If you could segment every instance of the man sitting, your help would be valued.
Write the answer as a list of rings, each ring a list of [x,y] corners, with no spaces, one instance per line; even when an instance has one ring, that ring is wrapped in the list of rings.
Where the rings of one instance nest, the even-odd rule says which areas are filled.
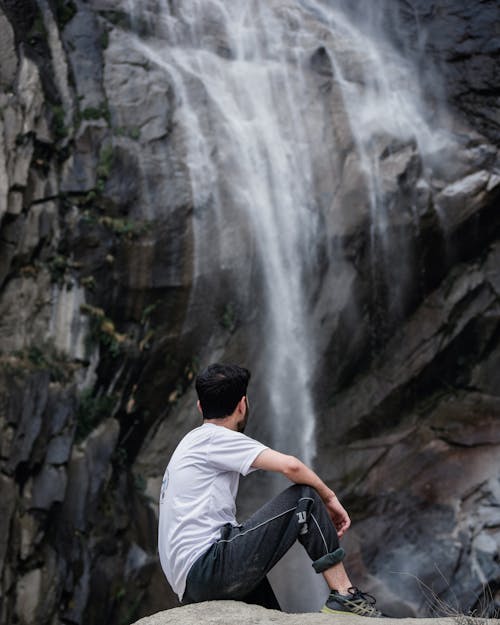
[[[248,370],[235,365],[212,364],[197,376],[198,407],[204,423],[187,434],[178,445],[166,469],[161,489],[159,523],[159,551],[161,564],[168,580],[181,602],[188,603],[219,599],[243,600],[275,608],[280,608],[265,576],[297,540],[303,545],[312,561],[313,570],[323,575],[331,591],[322,613],[351,613],[373,617],[382,615],[374,606],[374,598],[353,586],[342,563],[344,551],[339,545],[339,539],[350,526],[350,519],[334,492],[309,468],[295,457],[278,452],[243,434],[249,415],[247,392],[250,375]],[[282,473],[294,484],[267,503],[242,524],[237,523],[235,502],[240,476],[257,469]]]

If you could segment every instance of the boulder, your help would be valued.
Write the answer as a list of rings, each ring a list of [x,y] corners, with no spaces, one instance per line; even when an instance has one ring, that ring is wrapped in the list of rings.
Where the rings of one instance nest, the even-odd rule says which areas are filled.
[[[215,601],[190,605],[161,612],[141,619],[135,622],[134,625],[192,625],[197,622],[202,621],[208,625],[231,625],[237,622],[243,625],[327,625],[335,616],[324,614],[288,614],[274,610],[269,610],[258,606],[232,601]],[[458,614],[457,617],[439,618],[426,618],[418,619],[418,625],[456,625]],[[345,625],[362,625],[365,621],[364,617],[348,614],[340,617]],[[384,618],[383,623],[387,625],[414,625],[417,621],[413,619],[396,619]],[[475,619],[469,617],[471,625],[479,625],[483,623],[490,625],[498,624],[498,619]]]

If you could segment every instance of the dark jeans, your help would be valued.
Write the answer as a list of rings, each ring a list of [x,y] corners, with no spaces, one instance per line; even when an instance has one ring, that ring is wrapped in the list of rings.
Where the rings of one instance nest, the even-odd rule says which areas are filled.
[[[343,560],[344,552],[339,546],[337,533],[330,517],[321,499],[315,490],[308,486],[296,484],[288,488],[257,511],[243,525],[235,527],[228,524],[223,527],[221,537],[194,563],[189,572],[183,602],[188,603],[219,599],[236,599],[277,608],[278,604],[265,576],[297,540],[303,545],[312,561],[315,571],[320,573]]]

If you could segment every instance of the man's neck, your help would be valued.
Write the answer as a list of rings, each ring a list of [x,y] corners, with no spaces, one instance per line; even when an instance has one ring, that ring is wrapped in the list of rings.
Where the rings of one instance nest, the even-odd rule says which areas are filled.
[[[203,419],[203,423],[211,423],[215,425],[225,427],[230,430],[237,431],[237,416],[235,419],[235,415],[231,415],[222,418],[210,419]]]

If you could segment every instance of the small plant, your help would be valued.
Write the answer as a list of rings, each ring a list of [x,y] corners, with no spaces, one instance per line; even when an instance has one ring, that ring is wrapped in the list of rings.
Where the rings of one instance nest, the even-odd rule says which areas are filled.
[[[34,46],[41,40],[46,41],[47,37],[47,34],[42,16],[38,14],[33,21],[27,37],[29,43]]]
[[[91,291],[94,291],[96,286],[96,281],[94,277],[95,276],[86,276],[80,280],[80,284],[86,288]]]
[[[229,332],[233,332],[236,327],[236,323],[237,319],[235,306],[231,303],[227,303],[225,307],[220,321],[222,327],[229,331]]]
[[[100,345],[108,351],[112,358],[116,358],[121,352],[127,337],[123,334],[117,332],[113,321],[106,316],[104,310],[100,308],[91,306],[87,304],[83,304],[80,308],[81,312],[90,318],[90,332],[89,337],[91,341]]]
[[[60,28],[63,29],[68,22],[73,18],[77,11],[77,6],[73,0],[56,0],[55,6],[56,16],[56,20]]]
[[[106,103],[102,103],[99,107],[88,107],[79,112],[77,118],[78,121],[85,120],[92,120],[105,119],[109,126],[110,120],[110,112],[108,108]]]
[[[38,345],[31,345],[21,350],[14,352],[13,356],[14,360],[11,364],[15,365],[13,368],[19,371],[28,370],[41,370],[48,371],[50,375],[50,380],[54,382],[67,382],[70,377],[72,368],[66,354],[57,351],[54,345],[50,343],[43,343]]]
[[[135,238],[147,232],[150,228],[150,224],[145,222],[132,220],[125,218],[115,218],[104,216],[97,221],[119,236],[122,236],[131,239]]]
[[[59,105],[52,105],[52,126],[56,140],[60,140],[66,138],[68,135],[68,130],[65,124],[65,113],[63,107]]]
[[[101,35],[100,41],[102,49],[104,50],[108,47],[109,43],[109,31],[106,29],[104,29]]]
[[[143,310],[140,323],[144,325],[149,321],[152,314],[157,308],[160,302],[159,303],[158,301],[145,307]]]
[[[135,140],[139,140],[141,135],[141,129],[138,127],[134,127],[132,128],[131,128],[128,135],[131,139]]]
[[[124,137],[128,137],[133,140],[139,140],[141,135],[141,129],[138,127],[132,127],[130,128],[122,126],[120,127],[116,127],[114,130],[115,135]]]
[[[104,191],[106,182],[110,175],[114,159],[114,153],[112,145],[108,144],[101,148],[99,156],[99,162],[96,170],[97,178],[96,188],[98,193],[103,193]]]
[[[99,395],[93,396],[93,389],[88,389],[81,394],[79,401],[77,412],[77,419],[75,437],[75,442],[81,442],[98,424],[111,415],[117,399],[113,396],[104,395],[100,396]]]
[[[134,485],[137,491],[141,493],[144,493],[146,489],[146,481],[145,477],[141,474],[139,473],[133,473]]]
[[[64,282],[66,272],[70,265],[68,258],[62,255],[56,255],[50,259],[48,263],[48,267],[51,277],[51,281],[60,285],[61,287]]]

